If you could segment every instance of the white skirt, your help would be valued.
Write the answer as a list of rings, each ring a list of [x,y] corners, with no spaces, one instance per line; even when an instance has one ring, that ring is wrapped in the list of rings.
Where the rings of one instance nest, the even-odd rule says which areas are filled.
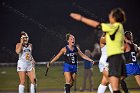
[[[31,61],[26,61],[18,60],[17,67],[17,71],[31,71],[33,67],[33,65]]]
[[[104,68],[106,70],[108,70],[108,66],[107,57],[106,55],[102,55],[99,61],[99,66],[98,64],[100,72],[103,72]]]

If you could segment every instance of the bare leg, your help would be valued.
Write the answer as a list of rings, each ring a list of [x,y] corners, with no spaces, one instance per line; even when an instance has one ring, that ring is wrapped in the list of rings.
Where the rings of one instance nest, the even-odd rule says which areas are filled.
[[[75,82],[76,78],[76,73],[71,73],[72,79],[70,85],[71,83],[71,87],[72,87],[74,82]]]
[[[18,72],[20,81],[19,87],[18,91],[19,89],[19,93],[24,93],[24,85],[26,76],[26,72],[22,71],[20,71]]]
[[[101,83],[98,88],[98,89],[97,93],[105,93],[107,87],[108,81],[108,71],[107,71],[104,69],[102,73],[103,75]]]
[[[32,70],[27,72],[27,73],[29,77],[31,82],[30,89],[30,93],[35,93],[35,76],[34,69],[32,69]]]
[[[72,77],[70,72],[64,72],[65,82],[65,87],[66,93],[70,93],[70,84],[72,81]]]
[[[138,85],[140,86],[140,75],[135,75],[135,78]]]
[[[110,78],[109,76],[109,81],[111,84],[111,86],[114,92],[115,91],[119,91],[119,78],[115,77],[116,76],[111,76]],[[119,93],[120,92],[118,92],[118,93]]]

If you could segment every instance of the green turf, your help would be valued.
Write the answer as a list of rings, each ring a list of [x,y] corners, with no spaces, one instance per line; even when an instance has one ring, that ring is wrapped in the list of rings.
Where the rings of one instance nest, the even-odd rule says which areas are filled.
[[[62,66],[58,65],[60,66],[52,66],[50,69],[47,77],[44,76],[46,68],[43,66],[37,66],[36,69],[37,79],[38,89],[39,91],[43,90],[47,90],[47,89],[51,90],[54,89],[63,90],[64,84],[65,83],[64,78],[62,71]],[[18,75],[16,71],[16,67],[0,67],[0,91],[17,91],[18,83],[19,85],[19,80]],[[94,83],[94,87],[96,90],[99,84],[100,84],[101,78],[101,74],[98,69],[98,66],[94,66],[93,69],[93,77]],[[79,66],[77,81],[77,90],[79,90],[82,85],[83,77],[83,66]],[[135,81],[136,80],[132,77],[127,78],[126,81],[129,89],[130,88],[139,88]],[[27,85],[27,82],[24,84]],[[88,86],[88,83],[87,84]]]

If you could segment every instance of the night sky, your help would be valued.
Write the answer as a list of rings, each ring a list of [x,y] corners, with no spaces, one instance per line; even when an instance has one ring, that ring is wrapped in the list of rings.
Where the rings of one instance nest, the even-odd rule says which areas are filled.
[[[93,50],[94,43],[98,42],[100,32],[95,29],[88,26],[84,24],[74,20],[68,16],[72,12],[74,12],[79,13],[89,18],[102,22],[108,22],[108,14],[110,11],[112,9],[120,7],[121,8],[126,12],[127,20],[127,21],[124,25],[125,30],[129,30],[133,32],[134,33],[135,43],[139,44],[140,38],[139,28],[140,26],[140,15],[139,11],[140,8],[137,1],[133,0],[0,0],[0,62],[16,62],[17,58],[17,56],[15,52],[15,46],[18,41],[19,43],[19,40],[20,32],[23,31],[27,32],[30,38],[30,40],[29,40],[33,45],[33,55],[37,62],[38,61],[49,61],[52,56],[57,54],[61,48],[65,46],[66,44],[65,38],[65,34],[70,33],[74,35],[76,39],[76,43],[80,45],[81,50],[83,51],[87,49]],[[63,56],[62,58],[59,60],[63,60]]]

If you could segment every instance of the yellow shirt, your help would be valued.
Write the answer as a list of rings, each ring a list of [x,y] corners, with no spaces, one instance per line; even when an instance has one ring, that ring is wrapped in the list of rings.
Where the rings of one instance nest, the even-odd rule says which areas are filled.
[[[101,27],[103,32],[106,32],[106,39],[107,51],[107,55],[110,56],[118,54],[124,53],[123,49],[124,43],[124,32],[123,25],[120,23],[109,24],[105,23],[101,23]],[[111,35],[112,35],[116,32],[114,31],[117,31],[115,35],[115,37],[113,41],[110,36]]]

